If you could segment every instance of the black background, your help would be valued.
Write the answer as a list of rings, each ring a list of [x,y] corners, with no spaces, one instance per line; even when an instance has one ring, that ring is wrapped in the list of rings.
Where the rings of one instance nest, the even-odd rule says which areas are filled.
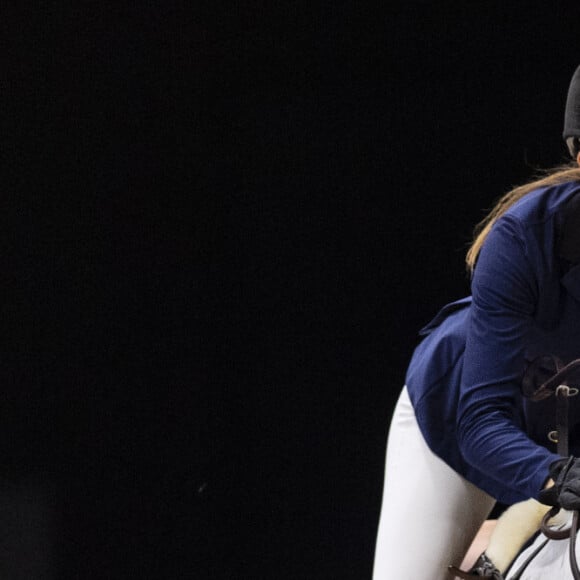
[[[201,578],[370,579],[381,494],[387,426],[419,328],[445,303],[470,292],[462,260],[474,226],[499,195],[540,168],[566,160],[561,135],[566,89],[579,60],[580,6],[574,2],[420,2],[202,3],[169,1],[134,3],[7,2],[2,8],[2,192],[0,198],[0,577],[5,578]]]

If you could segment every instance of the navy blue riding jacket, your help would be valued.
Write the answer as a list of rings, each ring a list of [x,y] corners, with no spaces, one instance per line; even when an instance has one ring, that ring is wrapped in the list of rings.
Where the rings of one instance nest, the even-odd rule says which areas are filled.
[[[530,362],[540,355],[556,355],[565,363],[580,357],[580,195],[580,183],[575,182],[536,190],[516,202],[495,224],[482,247],[472,279],[471,296],[448,305],[419,333],[423,338],[414,352],[406,377],[406,382],[420,428],[430,448],[456,471],[503,503],[511,503],[537,496],[547,479],[549,464],[559,458],[555,448],[546,435],[555,428],[555,396],[538,403],[522,396],[521,383]],[[571,454],[580,453],[580,396],[571,397]],[[570,254],[570,248],[578,247],[578,260]]]

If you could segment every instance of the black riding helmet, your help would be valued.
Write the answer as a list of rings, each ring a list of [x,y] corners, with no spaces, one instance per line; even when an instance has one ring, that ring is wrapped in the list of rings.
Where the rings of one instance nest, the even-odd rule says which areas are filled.
[[[563,137],[573,158],[576,158],[580,150],[580,65],[576,70],[573,76],[569,87],[566,104]]]

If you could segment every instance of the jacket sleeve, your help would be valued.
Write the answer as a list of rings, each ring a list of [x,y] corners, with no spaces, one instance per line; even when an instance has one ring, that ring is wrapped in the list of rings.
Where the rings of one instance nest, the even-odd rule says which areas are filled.
[[[534,442],[524,433],[520,384],[524,365],[525,343],[531,328],[538,299],[538,287],[533,265],[527,253],[521,224],[513,218],[505,216],[497,222],[485,242],[480,254],[472,283],[473,302],[471,319],[467,334],[457,419],[457,432],[461,451],[466,461],[524,499],[537,496],[548,475],[548,465],[559,457]]]

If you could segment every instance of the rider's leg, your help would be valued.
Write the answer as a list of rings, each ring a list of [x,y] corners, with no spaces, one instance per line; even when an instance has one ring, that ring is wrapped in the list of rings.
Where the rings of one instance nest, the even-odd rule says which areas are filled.
[[[459,565],[481,525],[491,510],[495,502],[493,498],[464,479],[430,451],[418,427],[406,387],[401,394],[392,419],[388,440],[383,501],[376,545],[373,580],[441,580],[447,578],[447,567],[451,564]]]

